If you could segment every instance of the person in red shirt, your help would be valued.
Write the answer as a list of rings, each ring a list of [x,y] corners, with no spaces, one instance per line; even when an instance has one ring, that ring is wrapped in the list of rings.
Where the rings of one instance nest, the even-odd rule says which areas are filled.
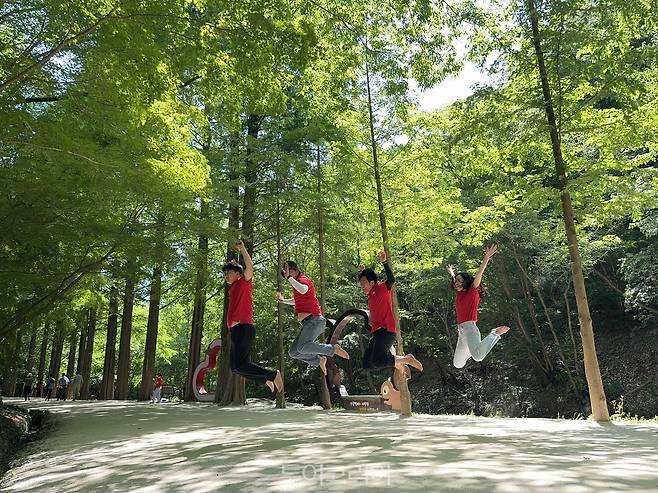
[[[497,253],[497,245],[492,245],[487,248],[482,262],[474,278],[466,272],[461,272],[455,275],[453,266],[448,268],[452,278],[451,285],[456,292],[455,304],[458,327],[458,339],[453,360],[453,365],[458,368],[464,367],[468,359],[472,357],[476,361],[482,361],[504,334],[511,329],[507,326],[500,326],[494,329],[483,340],[476,323],[479,303],[482,295],[482,278],[489,261]]]
[[[152,398],[151,402],[155,402],[160,403],[161,401],[161,394],[162,386],[164,381],[161,373],[157,373],[155,377],[153,378],[154,386],[152,394]]]
[[[404,365],[409,365],[422,372],[423,366],[411,353],[404,356],[395,355],[390,351],[396,340],[397,327],[393,312],[392,297],[392,289],[395,279],[388,263],[386,253],[382,250],[378,255],[378,259],[382,262],[386,277],[386,281],[379,281],[376,273],[373,269],[359,266],[358,280],[361,288],[367,296],[372,337],[363,357],[363,368],[369,370],[395,367],[404,374]]]
[[[279,370],[275,371],[258,365],[251,361],[250,354],[255,336],[255,329],[253,323],[253,280],[254,268],[252,260],[242,241],[238,241],[235,248],[241,253],[245,264],[245,269],[236,262],[230,262],[225,264],[222,269],[225,280],[229,285],[228,293],[229,301],[227,316],[227,325],[231,334],[230,363],[230,369],[236,374],[265,383],[273,393],[283,391],[283,379]]]
[[[277,302],[295,306],[296,315],[301,325],[301,330],[289,350],[289,355],[293,358],[305,362],[312,367],[319,367],[326,377],[327,372],[326,367],[327,357],[336,355],[349,360],[349,354],[339,345],[323,344],[315,341],[326,329],[326,320],[322,315],[320,306],[316,296],[314,284],[308,277],[302,274],[297,264],[293,261],[286,261],[281,271],[282,276],[287,279],[293,289],[293,298],[289,299],[284,298],[281,292],[277,292]]]

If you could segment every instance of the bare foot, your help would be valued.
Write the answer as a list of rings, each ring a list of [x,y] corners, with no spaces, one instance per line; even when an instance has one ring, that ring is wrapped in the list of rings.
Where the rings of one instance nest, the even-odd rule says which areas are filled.
[[[406,357],[406,364],[407,364],[415,368],[419,371],[423,371],[423,365],[417,360],[413,354],[407,354]]]
[[[283,379],[280,371],[278,369],[274,381],[275,386],[276,384],[277,392],[279,392],[283,391],[284,385]]]
[[[495,329],[496,334],[498,335],[502,335],[509,331],[510,329],[510,327],[506,326],[500,326]]]
[[[350,359],[350,357],[346,350],[343,349],[340,345],[336,344],[335,347],[335,355],[336,355],[344,359]]]
[[[268,387],[271,391],[273,394],[275,391],[275,385],[273,381],[268,380],[265,382]]]
[[[327,372],[326,366],[327,360],[326,356],[321,356],[319,366],[321,371],[326,378]]]

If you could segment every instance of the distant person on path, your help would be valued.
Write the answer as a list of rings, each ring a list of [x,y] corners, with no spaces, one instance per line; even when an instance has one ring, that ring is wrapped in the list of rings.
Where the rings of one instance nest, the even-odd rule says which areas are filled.
[[[69,380],[66,374],[63,373],[61,377],[58,382],[59,388],[57,395],[57,400],[61,400],[66,401],[68,385],[69,385]]]
[[[511,329],[507,326],[500,326],[494,329],[482,340],[479,328],[476,324],[480,299],[485,295],[482,283],[482,278],[489,261],[497,253],[497,245],[491,245],[486,250],[484,257],[475,277],[466,272],[462,272],[455,274],[453,266],[447,267],[452,277],[451,286],[456,292],[455,304],[458,327],[458,339],[453,360],[454,367],[463,368],[470,357],[477,361],[482,361],[504,334]]]
[[[45,396],[46,400],[50,400],[52,396],[52,394],[56,381],[52,374],[49,374],[49,375],[46,381],[46,394]]]
[[[153,379],[154,385],[151,402],[155,402],[160,403],[161,401],[161,392],[164,381],[163,377],[161,373],[157,373]]]
[[[44,386],[45,386],[43,381],[39,381],[36,386],[36,397],[43,397]]]
[[[253,284],[254,266],[251,257],[242,241],[237,241],[236,248],[244,259],[245,267],[235,262],[227,262],[222,269],[225,281],[229,285],[228,292],[229,302],[227,314],[227,325],[230,332],[230,368],[232,372],[247,378],[264,383],[274,394],[283,390],[284,383],[280,371],[266,368],[251,361],[251,351],[256,333],[253,323]]]
[[[23,390],[24,400],[27,401],[29,400],[32,393],[33,378],[32,373],[28,373],[24,381],[24,385]]]
[[[289,349],[289,355],[293,358],[305,362],[311,367],[319,367],[325,377],[327,373],[326,367],[327,357],[335,355],[345,359],[349,359],[349,354],[341,346],[316,342],[320,334],[324,333],[326,326],[326,320],[322,315],[321,308],[317,298],[314,285],[310,278],[302,273],[296,262],[287,260],[282,267],[281,274],[293,288],[293,298],[289,299],[284,298],[281,292],[277,292],[277,302],[294,306],[296,316],[301,325],[301,329],[295,340]]]
[[[72,391],[72,400],[75,401],[78,397],[79,399],[82,384],[83,382],[83,378],[79,371],[73,379],[71,383]]]

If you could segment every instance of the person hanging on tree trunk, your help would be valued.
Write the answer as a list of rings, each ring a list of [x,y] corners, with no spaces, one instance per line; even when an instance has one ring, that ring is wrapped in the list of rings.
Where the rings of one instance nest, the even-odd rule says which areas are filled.
[[[289,355],[293,358],[304,362],[313,367],[319,366],[325,377],[327,373],[326,367],[327,357],[336,355],[345,359],[349,359],[349,355],[340,345],[324,344],[315,341],[324,332],[326,325],[326,320],[322,315],[320,305],[316,296],[314,284],[308,277],[302,274],[297,264],[293,261],[285,262],[281,271],[282,276],[289,282],[293,289],[293,299],[285,299],[281,293],[277,291],[277,299],[279,303],[295,306],[295,313],[301,325],[301,329],[289,350]]]
[[[378,255],[378,259],[382,262],[386,277],[386,281],[379,281],[378,276],[372,268],[367,268],[363,265],[359,266],[358,280],[361,288],[368,298],[369,320],[371,327],[371,339],[363,357],[363,369],[368,370],[374,370],[394,367],[405,375],[405,364],[423,372],[423,366],[412,353],[404,356],[395,355],[390,351],[396,340],[397,328],[393,312],[392,297],[392,289],[395,279],[388,263],[386,253],[382,250]]]
[[[453,365],[458,368],[463,368],[470,357],[477,361],[482,361],[504,334],[511,329],[507,326],[500,326],[494,329],[483,340],[477,325],[477,317],[480,300],[485,294],[482,284],[482,278],[489,261],[497,253],[497,245],[492,245],[487,248],[482,262],[474,278],[466,272],[455,273],[453,266],[447,267],[452,277],[451,286],[456,292],[455,304],[458,327],[458,339],[453,360]]]
[[[229,285],[228,293],[229,301],[227,316],[227,325],[231,334],[230,369],[235,373],[247,378],[265,383],[273,393],[283,391],[283,379],[279,370],[274,371],[260,366],[250,361],[250,354],[255,336],[255,329],[253,323],[253,278],[254,268],[252,260],[242,241],[237,241],[236,247],[243,257],[245,264],[244,268],[236,262],[230,262],[225,264],[222,269],[225,280]]]

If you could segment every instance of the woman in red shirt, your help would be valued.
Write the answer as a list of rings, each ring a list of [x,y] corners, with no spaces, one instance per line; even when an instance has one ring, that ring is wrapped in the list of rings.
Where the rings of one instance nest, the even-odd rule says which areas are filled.
[[[452,278],[451,284],[456,293],[455,306],[456,310],[458,327],[458,340],[453,359],[454,366],[458,368],[464,367],[467,361],[471,357],[476,361],[482,361],[500,339],[501,335],[511,329],[507,326],[501,326],[494,329],[483,340],[476,324],[478,308],[481,296],[481,283],[483,275],[489,261],[497,251],[497,245],[492,245],[487,248],[482,262],[475,277],[465,272],[461,272],[455,275],[452,266],[448,267]]]
[[[404,365],[411,366],[423,372],[423,365],[411,353],[404,356],[394,355],[391,351],[396,339],[397,327],[393,312],[392,299],[392,289],[395,279],[388,263],[386,253],[382,250],[378,255],[378,259],[382,262],[386,277],[386,281],[379,281],[376,273],[373,269],[359,266],[359,273],[358,277],[360,286],[368,298],[369,318],[372,336],[363,358],[363,368],[369,370],[395,367],[404,374]]]
[[[287,279],[293,289],[293,298],[289,299],[284,298],[281,292],[277,292],[277,302],[294,306],[296,315],[301,326],[300,331],[289,350],[289,355],[293,358],[304,362],[313,367],[319,366],[324,376],[328,373],[326,369],[327,356],[338,356],[349,360],[349,354],[338,344],[333,345],[316,342],[316,338],[326,330],[326,320],[322,315],[320,306],[316,296],[313,282],[301,272],[297,264],[292,261],[285,262],[281,271],[282,276]]]
[[[283,388],[283,379],[279,370],[273,370],[259,366],[251,361],[250,354],[255,336],[255,329],[253,323],[253,278],[254,268],[252,260],[242,241],[238,241],[235,248],[242,254],[245,264],[245,268],[236,263],[230,262],[224,265],[222,269],[225,280],[229,285],[228,296],[227,324],[231,335],[230,368],[236,374],[265,383],[272,392],[280,392]]]

